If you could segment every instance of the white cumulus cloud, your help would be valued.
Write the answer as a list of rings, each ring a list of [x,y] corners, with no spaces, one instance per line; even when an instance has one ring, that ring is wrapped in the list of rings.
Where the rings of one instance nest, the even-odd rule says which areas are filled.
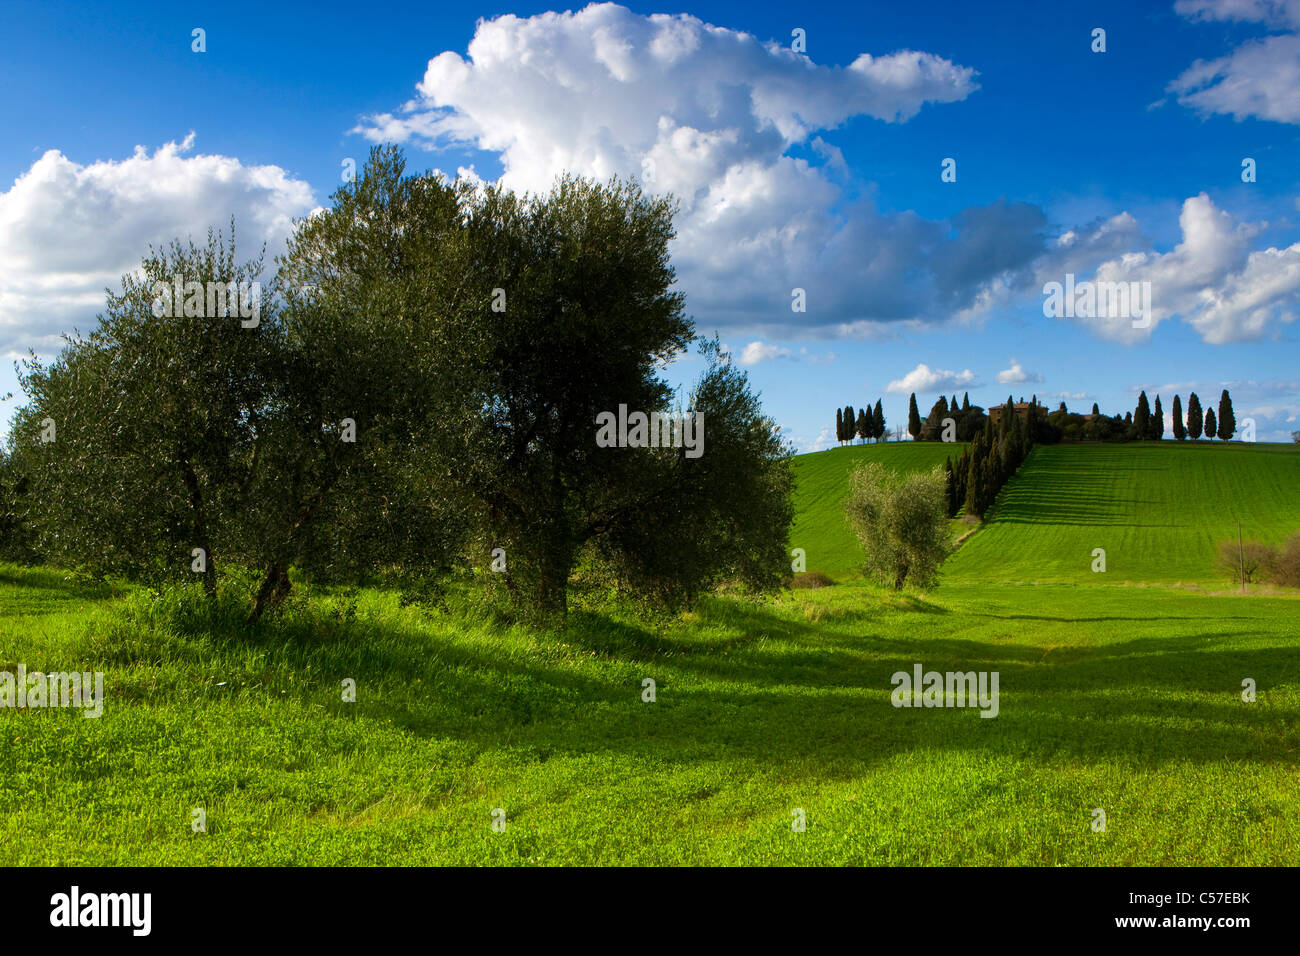
[[[950,370],[932,369],[924,363],[919,363],[913,370],[901,378],[890,382],[886,387],[886,392],[893,393],[927,392],[944,391],[977,386],[975,374],[968,368],[959,373]]]
[[[277,244],[289,233],[293,218],[309,214],[315,208],[312,189],[277,166],[246,166],[233,157],[193,154],[193,133],[180,143],[170,142],[151,153],[139,146],[130,158],[79,164],[57,150],[47,151],[0,196],[0,258],[7,266],[0,274],[0,354],[19,356],[31,348],[44,355],[58,350],[60,334],[76,327],[87,331],[104,305],[104,288],[117,286],[123,274],[136,270],[151,243],[157,246],[176,238],[203,241],[210,227],[227,230],[234,216],[239,258],[253,258],[268,242],[268,264]]]
[[[1010,367],[997,373],[997,381],[1002,384],[1017,384],[1040,383],[1044,380],[1041,374],[1033,372],[1026,372],[1020,363],[1014,357],[1010,359]]]
[[[1136,222],[1115,230],[1119,217],[1061,244],[1038,263],[1039,281],[1062,281],[1066,272],[1076,273],[1076,282],[1150,282],[1150,315],[1145,327],[1136,327],[1130,315],[1084,317],[1075,319],[1102,337],[1128,343],[1147,340],[1162,321],[1177,316],[1192,326],[1208,344],[1268,339],[1300,316],[1300,242],[1281,248],[1252,249],[1252,242],[1267,224],[1239,222],[1203,193],[1184,200],[1179,219],[1182,241],[1163,254],[1150,248],[1134,248],[1097,263],[1090,278],[1086,275],[1088,255],[1075,256],[1075,250],[1092,244],[1092,257],[1113,243],[1095,241],[1098,231],[1111,228],[1117,237],[1137,243]]]
[[[638,177],[651,192],[671,192],[680,202],[673,260],[693,310],[717,324],[764,328],[789,337],[799,329],[858,330],[877,322],[940,321],[978,302],[983,290],[1006,273],[1025,268],[1042,250],[1043,213],[1031,204],[1003,202],[968,209],[946,220],[928,220],[914,213],[882,214],[871,201],[849,197],[839,184],[847,165],[829,133],[852,118],[867,117],[890,123],[907,121],[928,104],[956,103],[976,91],[975,71],[928,52],[910,50],[860,55],[846,66],[823,65],[782,45],[686,15],[642,15],[608,2],[569,12],[481,20],[465,54],[443,50],[432,57],[411,101],[393,112],[367,116],[356,129],[367,137],[429,147],[468,147],[496,153],[503,167],[502,184],[516,190],[545,191],[562,171],[594,177]],[[807,312],[791,312],[795,288],[806,290]],[[795,146],[806,147],[820,162],[791,154]]]
[[[1251,117],[1285,123],[1300,124],[1300,42],[1300,4],[1293,0],[1179,0],[1174,9],[1190,18],[1205,21],[1231,21],[1257,23],[1277,32],[1242,43],[1225,56],[1210,60],[1197,60],[1167,86],[1168,92],[1175,94],[1179,103],[1200,113],[1229,115],[1239,120]]]
[[[769,360],[784,358],[792,358],[794,353],[788,348],[761,341],[754,341],[744,347],[737,358],[738,363],[744,366],[753,366]]]

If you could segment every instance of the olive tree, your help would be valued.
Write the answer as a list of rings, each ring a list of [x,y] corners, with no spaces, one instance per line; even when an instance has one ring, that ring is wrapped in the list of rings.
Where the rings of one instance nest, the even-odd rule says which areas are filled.
[[[703,425],[704,448],[698,457],[689,457],[682,448],[630,450],[637,468],[611,499],[615,507],[595,513],[587,529],[598,554],[618,582],[632,592],[669,606],[688,604],[701,592],[722,582],[735,582],[757,592],[778,588],[790,575],[786,544],[792,518],[790,448],[780,437],[778,426],[765,415],[744,374],[713,340],[699,344],[707,366],[692,390],[686,413],[698,415]]]
[[[481,307],[463,316],[466,326],[443,330],[433,351],[445,352],[440,367],[456,368],[468,387],[461,409],[443,428],[440,461],[474,508],[487,546],[503,548],[508,556],[507,582],[518,603],[545,616],[565,614],[570,573],[584,553],[592,553],[617,574],[620,583],[648,597],[679,603],[721,577],[740,577],[755,586],[775,586],[785,566],[784,546],[790,519],[787,456],[743,379],[713,346],[708,370],[691,396],[690,420],[703,414],[704,446],[698,457],[683,447],[601,447],[598,422],[621,411],[672,418],[672,392],[661,371],[695,340],[668,254],[674,207],[669,199],[646,197],[634,183],[562,177],[548,194],[522,197],[496,188],[485,189],[474,202],[469,227],[475,264],[470,284]]]
[[[455,363],[462,350],[447,345],[486,304],[473,297],[475,274],[466,225],[472,188],[434,174],[407,175],[402,154],[394,148],[376,148],[356,180],[334,193],[332,207],[299,223],[279,264],[278,281],[282,296],[279,351],[261,464],[255,484],[258,562],[264,573],[253,611],[254,618],[285,597],[293,565],[331,577],[353,577],[382,565],[447,567],[467,532],[466,514],[438,458],[448,430],[465,415],[465,371]]]
[[[449,411],[431,344],[453,319],[469,270],[454,239],[464,234],[464,202],[470,191],[433,177],[408,177],[396,150],[375,150],[358,180],[336,192],[332,208],[299,223],[252,316],[179,293],[188,287],[259,287],[263,262],[236,263],[233,240],[211,232],[205,247],[175,243],[151,254],[124,281],[89,336],[75,335],[49,366],[32,360],[21,380],[31,399],[13,429],[31,486],[29,520],[45,553],[55,560],[147,578],[199,573],[211,595],[224,562],[255,566],[263,575],[251,610],[254,619],[288,595],[290,566],[339,575],[386,563],[446,564],[459,530],[456,508],[424,472],[432,423]],[[427,236],[446,235],[430,260]]]
[[[233,554],[245,536],[240,529],[272,369],[274,310],[257,296],[262,260],[236,261],[233,224],[229,239],[210,231],[205,246],[177,242],[148,254],[138,271],[124,276],[121,291],[108,293],[106,308],[91,334],[65,336],[65,348],[50,364],[29,360],[19,378],[31,401],[16,417],[11,440],[20,453],[28,486],[26,519],[41,551],[53,559],[101,572],[115,571],[146,577],[198,574],[212,595],[222,553]]]
[[[691,417],[704,415],[701,455],[680,447],[601,447],[598,418],[622,409],[669,416],[674,394],[662,371],[696,339],[668,257],[674,207],[669,199],[645,197],[634,184],[563,177],[548,194],[527,197],[430,173],[408,174],[400,150],[376,148],[356,181],[335,192],[330,208],[297,223],[251,323],[180,296],[185,283],[253,283],[262,275],[262,260],[237,265],[232,240],[211,233],[206,247],[175,243],[128,276],[89,336],[74,336],[50,366],[32,362],[23,381],[32,400],[16,424],[40,542],[55,559],[145,576],[198,572],[213,595],[220,567],[253,565],[261,575],[251,613],[254,620],[289,594],[291,567],[322,576],[355,577],[383,565],[436,569],[505,548],[508,584],[520,605],[547,615],[565,611],[570,574],[583,555],[600,562],[631,589],[674,604],[725,578],[766,589],[782,579],[790,514],[788,452],[741,374],[713,343],[705,347],[707,370],[689,397]],[[185,307],[159,309],[159,287],[178,290],[162,297]]]
[[[876,461],[860,465],[852,472],[846,514],[851,527],[861,542],[866,556],[865,569],[869,575],[900,590],[906,582],[925,588],[935,583],[938,567],[948,552],[945,498],[946,484],[942,469],[906,474],[896,473]]]

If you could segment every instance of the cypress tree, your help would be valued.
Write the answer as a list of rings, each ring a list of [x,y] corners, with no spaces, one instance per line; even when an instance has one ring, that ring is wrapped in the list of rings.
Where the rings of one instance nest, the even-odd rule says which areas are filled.
[[[886,424],[881,401],[879,398],[874,408],[874,425],[873,430],[874,436],[878,441],[885,436],[885,432]]]
[[[1236,420],[1229,392],[1224,388],[1219,403],[1219,408],[1217,434],[1220,439],[1227,441],[1231,439],[1236,429]]]
[[[1192,392],[1189,397],[1187,409],[1187,431],[1192,440],[1196,440],[1200,438],[1203,432],[1203,419],[1202,406],[1196,393]]]
[[[1141,391],[1133,417],[1134,437],[1139,440],[1147,440],[1150,436],[1151,416],[1149,403],[1145,391]]]
[[[1206,409],[1204,417],[1204,432],[1207,439],[1213,439],[1216,435],[1217,425],[1213,409]]]
[[[968,515],[980,515],[981,489],[984,471],[982,458],[983,450],[983,435],[977,435],[971,446],[971,452],[967,470],[966,491],[964,499],[964,507]]]
[[[1186,439],[1187,435],[1183,420],[1183,416],[1180,396],[1176,395],[1174,401],[1172,412],[1172,430],[1175,440],[1182,441]]]
[[[1154,440],[1162,440],[1164,435],[1165,429],[1164,415],[1159,395],[1157,395],[1155,400],[1154,409],[1151,422],[1151,438]]]
[[[941,396],[933,405],[922,425],[921,438],[926,441],[937,441],[941,439],[942,425],[942,419],[948,416],[947,397]]]
[[[982,499],[980,511],[981,517],[991,508],[1001,485],[1000,456],[995,453],[990,453],[985,460],[985,472],[981,492]]]
[[[946,501],[946,510],[949,518],[955,517],[956,512],[955,503],[956,483],[952,464],[951,457],[947,457],[945,463]]]
[[[912,393],[909,400],[908,425],[908,431],[914,441],[917,439],[921,431],[921,421],[917,405],[915,393]]]
[[[967,494],[969,483],[970,459],[971,458],[969,446],[963,449],[963,453],[959,460],[958,474],[959,490],[956,501],[959,508],[964,506]]]
[[[852,405],[846,405],[844,409],[844,420],[845,440],[851,444],[855,428],[856,416]]]
[[[1100,416],[1099,407],[1097,403],[1093,403],[1092,408],[1092,414],[1095,416]]]
[[[838,442],[842,443],[844,440],[843,413],[843,409],[837,407],[836,412],[836,438]]]
[[[1029,448],[1028,424],[1017,416],[1012,435],[1013,449],[1013,460],[1012,471],[1017,470],[1027,457]]]
[[[963,413],[969,412],[970,408],[969,394],[966,392],[963,397],[962,409],[961,409]]]
[[[869,407],[858,410],[855,430],[858,438],[864,441],[870,438],[871,428],[869,424],[867,415]]]

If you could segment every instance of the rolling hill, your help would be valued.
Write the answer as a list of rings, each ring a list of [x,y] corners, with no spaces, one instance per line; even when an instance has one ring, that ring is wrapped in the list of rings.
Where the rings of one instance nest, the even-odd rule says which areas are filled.
[[[1006,487],[988,521],[944,564],[944,579],[1012,582],[1105,583],[1212,583],[1224,577],[1214,566],[1217,542],[1235,537],[1239,519],[1245,538],[1277,543],[1300,526],[1300,447],[1286,444],[1153,443],[1040,446]],[[796,518],[790,545],[806,549],[809,570],[820,570],[835,577],[853,577],[862,553],[842,517],[850,470],[860,461],[878,460],[903,470],[925,469],[960,453],[960,446],[933,443],[901,443],[838,449],[796,457]],[[1106,575],[1091,570],[1094,548],[1106,550]]]
[[[1236,538],[1239,519],[1244,537],[1276,544],[1300,526],[1300,446],[1276,444],[1216,444],[1167,441],[1119,445],[1065,445],[1040,447],[1006,487],[990,519],[945,565],[945,575],[1001,581],[1083,583],[1155,582],[1215,582],[1225,577],[1214,567],[1218,542]],[[1093,549],[1106,551],[1106,574],[1091,571]]]

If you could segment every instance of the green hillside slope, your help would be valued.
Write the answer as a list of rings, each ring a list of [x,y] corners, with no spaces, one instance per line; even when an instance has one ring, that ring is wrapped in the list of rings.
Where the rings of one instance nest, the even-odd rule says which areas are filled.
[[[1146,582],[1213,582],[1224,578],[1214,567],[1217,542],[1235,538],[1239,519],[1246,538],[1276,543],[1300,527],[1300,446],[1275,444],[1221,444],[1164,442],[1118,445],[1069,445],[1040,447],[1006,488],[991,518],[944,566],[945,577],[998,581],[1095,583]],[[1106,550],[1106,574],[1091,571],[1094,548]]]
[[[888,443],[849,446],[798,456],[794,459],[796,483],[795,498],[795,520],[789,546],[805,549],[808,571],[820,571],[838,578],[854,576],[863,561],[862,549],[847,526],[844,509],[850,471],[859,462],[878,461],[899,471],[919,471],[943,465],[947,457],[958,458],[965,446],[959,443]]]

